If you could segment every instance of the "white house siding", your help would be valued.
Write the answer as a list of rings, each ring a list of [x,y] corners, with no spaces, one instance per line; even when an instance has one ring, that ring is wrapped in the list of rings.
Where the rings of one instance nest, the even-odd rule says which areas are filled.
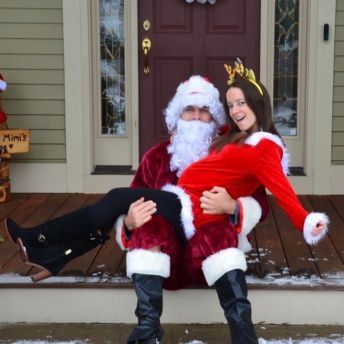
[[[8,86],[4,96],[4,107],[8,115],[8,127],[13,128],[29,128],[31,132],[31,144],[29,153],[13,155],[13,160],[24,162],[66,162],[65,135],[64,66],[62,0],[0,0],[0,72],[5,76]]]
[[[333,116],[332,139],[332,164],[337,165],[344,165],[344,0],[337,0],[336,5],[336,16],[335,39],[334,73],[334,83],[333,106]]]

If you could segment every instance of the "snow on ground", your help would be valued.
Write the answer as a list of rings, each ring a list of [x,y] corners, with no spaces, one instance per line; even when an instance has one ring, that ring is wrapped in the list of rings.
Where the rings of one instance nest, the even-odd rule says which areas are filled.
[[[319,338],[311,339],[313,338],[303,339],[298,339],[296,340],[290,339],[266,340],[262,338],[259,338],[259,344],[344,344],[344,337],[334,334],[329,337],[325,338]],[[11,344],[89,344],[88,340],[84,341],[70,341],[66,342],[54,341],[33,341],[25,340],[23,341],[19,341],[11,342]],[[194,340],[185,344],[208,344],[198,340]],[[0,341],[0,343],[9,343],[4,341]],[[182,342],[178,344],[183,344]]]
[[[344,337],[341,337],[337,335],[332,335],[337,338],[324,338],[310,339],[294,340],[290,339],[270,340],[266,340],[262,338],[259,338],[259,344],[343,344],[344,342]],[[184,344],[208,344],[201,341],[195,340],[192,341]]]
[[[343,344],[344,342],[344,337],[339,337],[339,335],[336,339],[332,338],[324,338],[310,339],[294,340],[290,339],[272,340],[267,340],[267,341],[261,338],[259,338],[259,344]]]

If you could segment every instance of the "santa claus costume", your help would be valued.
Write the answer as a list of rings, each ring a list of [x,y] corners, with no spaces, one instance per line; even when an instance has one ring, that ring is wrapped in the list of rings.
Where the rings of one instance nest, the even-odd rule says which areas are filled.
[[[137,272],[164,275],[164,289],[179,289],[191,284],[205,284],[205,280],[199,263],[202,259],[200,253],[195,248],[201,244],[196,241],[200,242],[214,240],[214,249],[210,249],[206,256],[218,251],[220,248],[237,247],[239,242],[240,250],[245,252],[251,249],[251,245],[247,240],[247,235],[261,219],[265,218],[268,212],[268,203],[264,187],[258,187],[245,197],[238,198],[237,202],[240,209],[238,222],[234,228],[227,216],[222,216],[220,221],[216,220],[216,225],[208,222],[191,242],[181,243],[176,236],[176,230],[164,217],[156,216],[138,230],[133,231],[129,241],[125,233],[123,225],[124,214],[116,221],[116,238],[121,248],[130,250],[127,255],[127,272],[129,276]],[[175,161],[185,164],[186,157],[175,155],[170,141],[165,141],[150,149],[143,157],[130,187],[139,188],[160,189],[169,184],[169,189],[178,182],[179,176],[187,166],[178,169],[178,165]],[[184,108],[190,105],[201,107],[207,106],[219,128],[225,122],[223,108],[219,100],[218,90],[209,82],[200,76],[193,76],[186,82],[181,84],[165,111],[166,121],[170,134],[176,130],[180,116]],[[146,251],[155,246],[159,246],[162,250],[158,255]],[[182,149],[186,150],[189,145],[194,152],[197,148],[197,144],[183,145]],[[209,143],[207,149],[197,160],[208,155]],[[192,215],[187,213],[186,218],[190,218],[192,227]],[[215,183],[204,190],[209,190],[217,184]],[[191,239],[191,235],[186,234],[187,239]],[[161,267],[161,272],[157,271],[158,267]],[[212,239],[207,239],[208,234]],[[188,136],[194,134],[190,132]],[[161,260],[161,264],[156,263]]]
[[[149,292],[144,293],[140,286],[151,283],[150,287],[155,296],[155,304],[159,304],[158,310],[154,311],[154,307],[149,307],[149,302],[144,306],[151,311],[146,316],[155,315],[155,326],[147,327],[142,323],[145,315],[139,316],[139,324],[134,330],[128,342],[132,342],[152,335],[152,329],[159,333],[159,320],[162,310],[162,286],[166,289],[179,289],[191,284],[206,285],[201,266],[203,260],[226,249],[238,247],[245,252],[250,250],[251,246],[247,239],[247,235],[260,219],[265,219],[269,208],[264,187],[259,187],[252,197],[242,197],[237,200],[240,215],[236,227],[231,224],[229,218],[222,217],[220,222],[210,222],[199,227],[195,235],[184,244],[177,238],[175,229],[168,220],[160,216],[154,216],[149,222],[132,232],[129,241],[124,229],[123,224],[124,214],[116,222],[116,237],[119,244],[123,249],[128,249],[127,260],[127,274],[133,278],[138,298],[138,309],[143,308],[141,299],[146,299]],[[202,151],[202,143],[191,137],[198,133],[190,131],[187,135],[188,139],[179,145],[183,153],[179,154],[177,144],[166,141],[154,147],[145,154],[138,168],[130,187],[160,189],[167,185],[175,185],[184,169],[193,161],[196,161],[208,155],[209,145]],[[170,133],[179,133],[180,116],[184,108],[190,105],[201,107],[207,106],[217,121],[217,127],[224,122],[222,105],[220,104],[218,91],[203,78],[195,76],[179,86],[176,94],[169,104],[165,112],[166,122]],[[246,287],[244,277],[240,274],[241,286],[236,288],[241,294],[236,296],[241,299],[243,307],[238,307],[237,311],[229,311],[230,316],[238,320],[231,325],[238,328],[240,319],[245,319],[247,335],[245,341],[250,337],[255,337],[250,315],[250,305],[245,294]],[[152,252],[148,249],[155,246],[160,247],[161,252]],[[190,211],[186,216],[191,222],[192,217]],[[187,157],[184,152],[192,150]],[[242,253],[235,250],[242,258]],[[244,271],[246,266],[240,266]],[[208,190],[217,184],[213,184]],[[237,316],[238,312],[242,315]]]

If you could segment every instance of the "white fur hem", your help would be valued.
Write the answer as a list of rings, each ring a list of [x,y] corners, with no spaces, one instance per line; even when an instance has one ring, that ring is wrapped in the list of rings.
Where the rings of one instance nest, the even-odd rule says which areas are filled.
[[[233,270],[238,269],[246,271],[247,267],[246,260],[244,253],[240,250],[236,248],[229,248],[220,251],[212,255],[205,259],[202,263],[202,269],[206,280],[208,285],[211,286],[221,277],[226,273]]]
[[[326,214],[322,213],[312,212],[306,218],[304,225],[303,232],[304,238],[307,243],[311,245],[314,245],[318,243],[326,234],[328,230],[329,220]],[[325,229],[317,236],[313,236],[311,233],[312,230],[320,220],[322,222],[325,224]]]
[[[118,244],[123,251],[124,251],[128,250],[124,247],[122,240],[122,234],[124,222],[125,215],[122,215],[118,217],[114,225],[115,233],[116,240]]]
[[[192,210],[192,204],[189,196],[188,195],[181,187],[170,184],[167,184],[162,187],[162,191],[163,190],[174,193],[177,195],[180,201],[182,206],[181,214],[181,220],[183,225],[186,238],[189,239],[194,235],[196,230],[193,223],[194,218]]]
[[[131,278],[134,273],[144,274],[151,275],[157,275],[166,278],[170,276],[170,258],[167,254],[159,252],[152,252],[148,250],[142,249],[135,249],[127,253],[126,260],[127,272],[127,276]]]
[[[253,229],[256,226],[260,219],[262,214],[262,210],[258,202],[252,197],[242,197],[238,199],[241,205],[242,214],[243,218],[241,226],[241,230],[238,236],[238,248],[244,252],[249,252],[252,248],[252,246],[248,240],[247,236]]]

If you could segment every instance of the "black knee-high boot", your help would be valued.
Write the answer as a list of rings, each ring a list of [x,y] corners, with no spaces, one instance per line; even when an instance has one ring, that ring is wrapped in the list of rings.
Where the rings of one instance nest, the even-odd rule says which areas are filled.
[[[162,282],[163,278],[161,276],[140,274],[135,273],[132,277],[134,284],[136,294],[138,299],[137,306],[135,313],[138,318],[138,324],[133,331],[127,340],[127,344],[158,344],[163,335],[163,332],[160,323],[160,319],[162,312]]]
[[[54,245],[74,240],[87,239],[95,234],[96,230],[93,225],[90,219],[87,207],[84,207],[65,215],[46,221],[46,222],[31,228],[22,228],[11,219],[6,217],[5,222],[5,226],[10,238],[15,244],[20,237],[25,246],[38,247],[45,247],[48,245]]]
[[[5,226],[11,239],[16,243],[23,261],[30,265],[39,267],[41,271],[32,276],[33,281],[39,281],[52,275],[56,275],[69,261],[87,252],[97,246],[104,243],[109,237],[96,231],[90,220],[87,212],[87,208],[82,208],[68,214],[48,221],[35,227],[26,229],[22,228],[9,218],[5,220]]]
[[[51,245],[44,247],[38,247],[24,246],[20,238],[18,239],[17,244],[21,256],[24,262],[28,264],[39,268],[41,270],[30,277],[35,283],[52,275],[57,275],[63,268],[66,264],[75,258],[78,257],[99,245],[103,244],[109,237],[99,234],[95,234],[95,235],[87,239],[76,240],[58,244],[59,245]]]
[[[230,327],[231,335],[231,344],[258,344],[258,341],[252,321],[251,316],[251,305],[247,298],[247,288],[244,271],[237,269],[226,273],[215,282],[215,285],[218,296],[226,318]]]

